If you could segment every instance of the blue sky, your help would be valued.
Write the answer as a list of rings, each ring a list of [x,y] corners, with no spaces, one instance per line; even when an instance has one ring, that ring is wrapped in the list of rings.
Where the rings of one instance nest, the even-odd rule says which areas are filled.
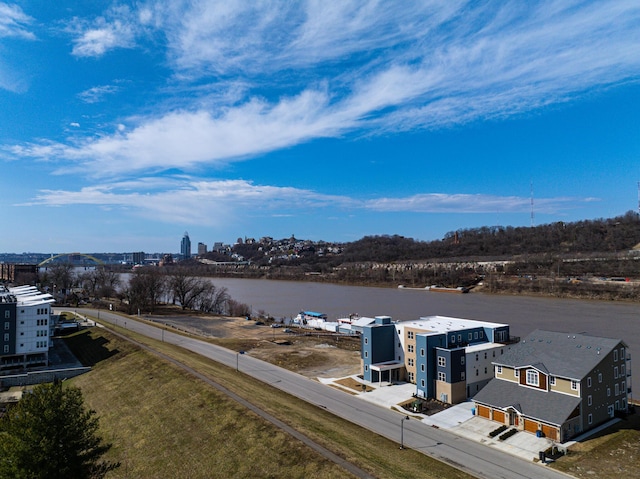
[[[456,229],[495,225],[530,226],[532,197],[535,224],[616,216],[637,208],[640,165],[640,3],[633,1],[466,2],[453,0],[408,2],[324,1],[145,1],[127,2],[62,0],[53,2],[0,2],[0,208],[3,218],[0,252],[177,252],[183,232],[188,231],[193,243],[233,242],[239,237],[295,237],[331,241],[354,241],[366,235],[397,234],[422,240],[438,239]]]

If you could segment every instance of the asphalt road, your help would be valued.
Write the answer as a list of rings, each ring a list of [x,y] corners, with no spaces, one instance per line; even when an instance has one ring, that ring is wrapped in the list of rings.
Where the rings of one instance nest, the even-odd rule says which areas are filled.
[[[381,407],[274,365],[215,345],[160,329],[151,325],[104,311],[77,309],[78,313],[95,317],[102,323],[113,323],[152,338],[174,344],[241,371],[252,377],[326,410],[340,417],[396,442],[400,443],[402,414]],[[524,478],[549,479],[565,479],[569,477],[537,463],[522,460],[445,431],[428,426],[421,422],[408,420],[403,423],[403,437],[405,446],[445,462],[480,478],[495,479],[520,479]]]

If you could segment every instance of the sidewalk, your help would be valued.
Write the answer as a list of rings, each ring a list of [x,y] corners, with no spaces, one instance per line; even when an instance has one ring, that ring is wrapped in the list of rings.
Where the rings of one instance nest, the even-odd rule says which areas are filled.
[[[521,431],[503,441],[498,438],[490,438],[489,433],[499,427],[498,423],[476,416],[472,415],[473,402],[469,401],[449,407],[443,411],[430,416],[405,410],[398,405],[411,400],[416,390],[416,386],[409,383],[390,384],[386,383],[379,384],[365,383],[355,375],[351,378],[374,389],[368,392],[355,391],[355,395],[364,400],[375,403],[386,408],[397,409],[400,413],[409,415],[413,420],[420,420],[425,424],[443,429],[457,435],[529,461],[539,458],[539,452],[546,450],[554,444],[552,440]],[[328,384],[354,394],[354,390],[339,385],[334,382],[340,378],[317,378],[321,383]]]

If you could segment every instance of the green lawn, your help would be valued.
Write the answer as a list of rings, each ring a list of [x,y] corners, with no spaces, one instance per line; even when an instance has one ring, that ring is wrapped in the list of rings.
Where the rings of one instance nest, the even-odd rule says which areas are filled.
[[[183,370],[111,334],[106,330],[96,328],[71,336],[69,344],[82,357],[88,358],[94,365],[94,370],[71,381],[83,390],[87,405],[99,412],[103,437],[114,444],[108,459],[122,462],[121,468],[107,477],[114,478],[325,478],[351,477],[346,471]],[[398,449],[398,444],[383,438],[268,386],[258,383],[231,369],[167,344],[136,336],[136,340],[149,344],[186,364],[272,414],[374,476],[382,478],[466,478],[470,476],[415,451]]]

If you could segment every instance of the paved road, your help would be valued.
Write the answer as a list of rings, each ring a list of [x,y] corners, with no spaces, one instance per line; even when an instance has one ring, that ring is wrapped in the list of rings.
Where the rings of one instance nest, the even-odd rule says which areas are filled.
[[[125,319],[121,316],[104,311],[97,312],[89,309],[78,309],[79,313],[96,317],[103,323],[113,323],[152,338],[174,344],[231,367],[236,367],[245,374],[286,392],[396,442],[400,442],[402,415],[322,384],[295,373],[246,355],[240,355],[233,351],[195,339],[182,336],[130,318]],[[493,479],[520,479],[524,478],[549,479],[566,479],[567,476],[539,464],[522,460],[445,431],[433,428],[418,421],[404,421],[404,445],[445,462],[480,478]]]

